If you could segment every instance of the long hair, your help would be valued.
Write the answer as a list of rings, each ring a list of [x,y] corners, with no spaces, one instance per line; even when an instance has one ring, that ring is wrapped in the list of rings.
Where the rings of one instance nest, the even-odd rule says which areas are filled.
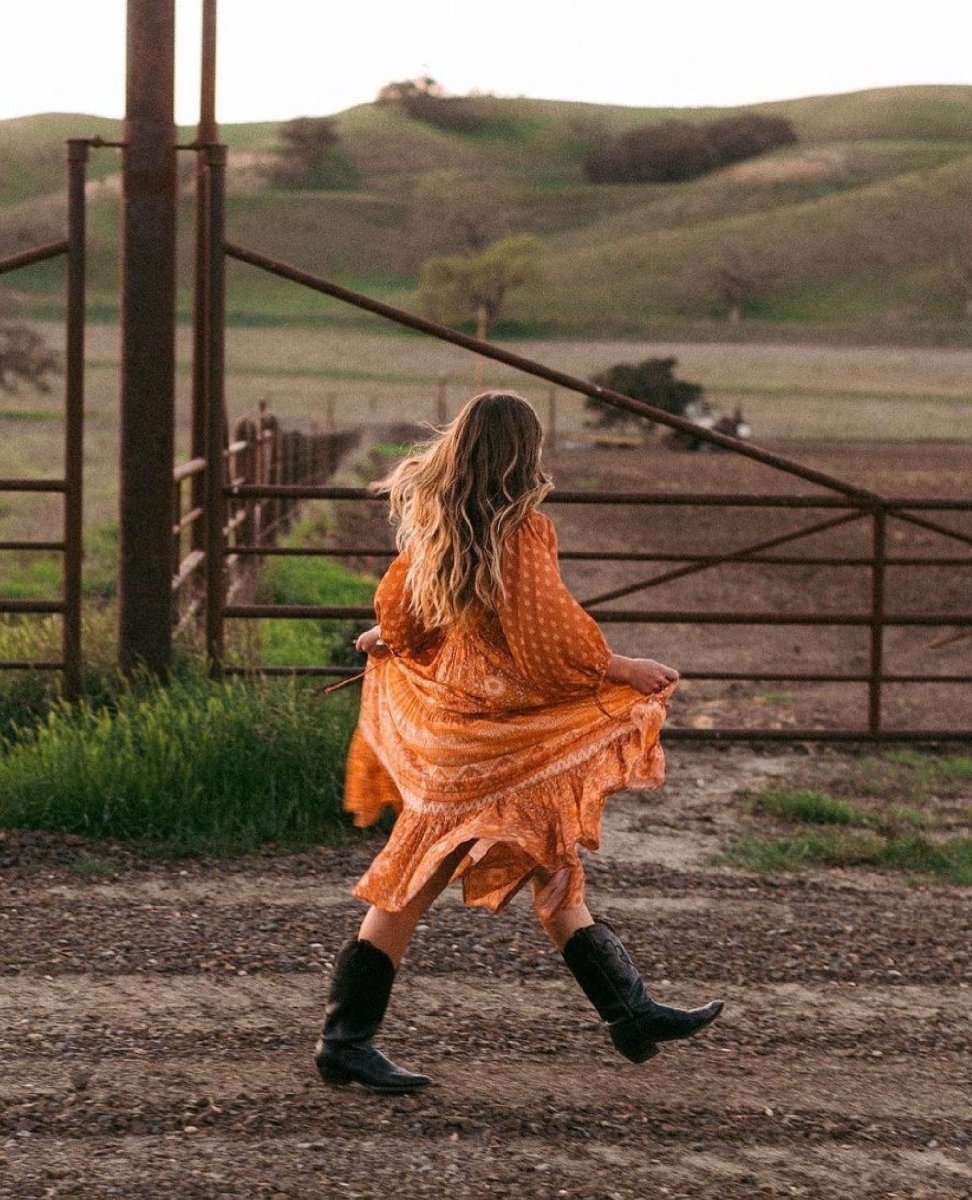
[[[411,608],[425,627],[432,630],[463,620],[476,611],[493,610],[503,591],[501,561],[504,539],[545,498],[553,483],[540,467],[542,428],[533,408],[516,393],[487,392],[473,398],[441,433],[404,461],[384,480],[374,485],[374,490],[389,494],[391,520],[398,521],[396,539],[399,551],[410,551],[406,580]]]

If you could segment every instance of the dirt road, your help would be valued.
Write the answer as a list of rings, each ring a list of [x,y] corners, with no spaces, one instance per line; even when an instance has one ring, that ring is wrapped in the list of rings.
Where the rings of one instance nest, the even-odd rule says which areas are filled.
[[[315,852],[215,863],[148,864],[117,848],[12,831],[0,839],[0,1197],[49,1197],[403,1197],[566,1197],[575,1200],[778,1197],[956,1198],[972,1195],[970,1023],[972,925],[968,892],[847,871],[797,877],[759,877],[708,864],[708,856],[742,818],[737,789],[793,770],[801,754],[679,748],[671,751],[669,784],[654,797],[623,793],[610,803],[603,850],[589,860],[591,906],[616,924],[660,999],[688,1003],[724,996],[726,1012],[711,1030],[638,1068],[617,1057],[587,1003],[540,934],[523,896],[500,919],[462,908],[450,892],[420,930],[397,986],[382,1042],[391,1055],[434,1076],[435,1086],[415,1098],[382,1099],[355,1089],[326,1089],[313,1075],[311,1057],[330,962],[359,915],[347,889],[378,844],[377,837]]]

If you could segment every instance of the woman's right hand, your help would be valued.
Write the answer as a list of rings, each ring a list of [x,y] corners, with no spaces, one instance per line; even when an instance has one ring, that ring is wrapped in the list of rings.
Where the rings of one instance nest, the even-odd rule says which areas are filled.
[[[611,681],[625,684],[644,694],[653,694],[675,685],[679,679],[679,673],[674,669],[654,660],[643,658],[627,658],[617,655],[613,655],[606,675]]]
[[[388,648],[381,639],[381,628],[376,625],[362,634],[356,639],[355,646],[358,651],[374,657],[381,657],[388,653]]]

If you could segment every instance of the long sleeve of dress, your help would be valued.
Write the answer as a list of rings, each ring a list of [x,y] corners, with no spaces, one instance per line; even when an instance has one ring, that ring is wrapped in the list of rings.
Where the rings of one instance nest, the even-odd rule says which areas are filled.
[[[404,555],[399,555],[388,568],[377,589],[374,604],[378,624],[381,629],[382,639],[395,653],[413,656],[418,654],[429,645],[433,637],[416,616],[409,605],[406,588],[407,561]]]
[[[532,683],[545,690],[560,692],[592,691],[604,679],[611,653],[600,629],[569,592],[560,575],[557,556],[557,536],[552,522],[544,515],[534,511],[513,533],[504,550],[503,573],[505,595],[499,602],[496,612],[511,654],[519,671]]]

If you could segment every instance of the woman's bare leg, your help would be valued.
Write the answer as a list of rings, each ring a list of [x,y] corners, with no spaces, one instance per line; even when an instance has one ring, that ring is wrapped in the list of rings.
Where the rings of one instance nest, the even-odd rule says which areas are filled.
[[[538,918],[547,935],[557,948],[562,951],[569,939],[577,930],[594,924],[594,919],[585,903],[577,905],[559,905],[551,914],[541,913],[537,906],[535,897],[535,910]],[[555,873],[538,872],[536,876],[537,886],[544,889],[552,888],[566,893],[569,879],[569,869],[565,868]]]
[[[456,868],[468,851],[468,844],[459,847],[443,862],[435,873],[404,909],[397,912],[390,912],[371,905],[363,920],[357,936],[361,940],[366,940],[390,957],[397,970],[402,960],[415,927],[426,911],[448,884]]]

